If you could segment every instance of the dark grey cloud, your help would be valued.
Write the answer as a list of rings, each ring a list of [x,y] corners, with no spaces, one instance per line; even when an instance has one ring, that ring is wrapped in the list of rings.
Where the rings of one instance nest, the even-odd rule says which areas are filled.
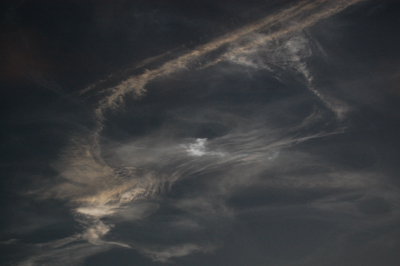
[[[118,28],[130,36],[144,36],[141,45],[149,42],[160,50],[129,64],[120,63],[121,69],[87,87],[86,80],[80,82],[80,89],[67,90],[46,75],[32,74],[27,78],[53,95],[40,98],[51,97],[66,104],[65,110],[57,104],[36,107],[37,112],[28,115],[23,111],[7,117],[7,123],[30,124],[45,127],[31,151],[37,152],[41,143],[52,151],[39,156],[36,175],[29,169],[8,171],[21,180],[29,180],[24,185],[8,181],[15,191],[6,195],[4,225],[0,245],[21,256],[5,256],[4,265],[108,265],[117,262],[123,266],[139,262],[149,266],[167,263],[202,265],[283,265],[359,265],[368,265],[387,259],[382,265],[395,265],[399,243],[400,199],[398,185],[398,141],[395,122],[399,121],[395,99],[389,99],[392,89],[381,89],[378,70],[364,56],[378,57],[374,48],[365,48],[360,56],[351,56],[352,51],[361,41],[355,37],[341,48],[335,48],[346,36],[350,38],[354,27],[368,31],[357,21],[349,22],[353,17],[378,18],[385,9],[367,1],[319,1],[288,2],[262,16],[263,4],[250,6],[242,13],[235,9],[244,3],[221,4],[213,11],[226,17],[218,19],[207,10],[192,18],[182,13],[195,11],[175,1],[176,9],[139,3],[122,11],[124,4],[119,2],[106,12],[108,3],[96,4],[88,27],[103,27],[105,37]],[[209,25],[220,25],[220,37],[211,30],[209,38],[171,51],[173,41],[160,46],[153,38],[183,35],[190,28],[203,35]],[[231,12],[243,14],[235,30],[224,24]],[[128,19],[138,28],[131,33],[121,25]],[[45,141],[48,136],[59,136],[54,147]],[[74,23],[66,21],[64,31],[68,32]],[[248,19],[246,12],[258,14],[256,19]],[[27,166],[25,157],[13,160]],[[115,12],[130,17],[116,19]],[[21,216],[25,222],[11,222]],[[213,4],[196,4],[204,8]],[[24,153],[30,149],[21,144]],[[397,67],[389,76],[396,76]],[[152,33],[143,34],[145,27]],[[367,69],[375,73],[368,77]],[[382,84],[394,84],[385,79]],[[373,250],[386,250],[382,254]]]

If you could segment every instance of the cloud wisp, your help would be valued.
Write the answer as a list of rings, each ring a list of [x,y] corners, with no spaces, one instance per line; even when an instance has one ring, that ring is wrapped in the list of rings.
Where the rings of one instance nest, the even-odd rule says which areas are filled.
[[[301,166],[305,169],[323,165],[311,154],[306,154],[294,149],[297,144],[326,137],[330,137],[343,132],[344,126],[334,126],[337,119],[343,119],[347,107],[322,94],[315,88],[311,72],[306,63],[312,52],[310,42],[301,31],[306,28],[345,9],[362,0],[342,1],[304,1],[270,15],[263,19],[220,37],[158,67],[132,77],[109,89],[96,108],[96,126],[91,132],[72,137],[70,148],[65,150],[54,167],[60,174],[57,182],[46,186],[37,193],[43,199],[60,199],[68,202],[72,213],[82,228],[80,233],[65,239],[35,246],[37,254],[19,265],[68,265],[72,262],[69,254],[73,254],[75,264],[91,256],[114,247],[133,248],[156,261],[164,262],[198,252],[210,253],[219,246],[209,239],[201,238],[208,233],[220,230],[219,223],[235,217],[235,211],[225,202],[242,187],[258,186],[271,188],[298,189],[356,189],[375,186],[376,179],[343,171],[336,172],[331,169],[323,169],[324,175],[307,173],[307,178],[300,178],[294,174]],[[107,147],[100,138],[109,110],[119,108],[128,93],[140,98],[145,95],[146,85],[158,79],[185,70],[203,70],[209,67],[216,67],[221,62],[229,62],[245,66],[272,70],[276,67],[299,75],[310,91],[336,116],[333,120],[316,111],[309,113],[298,122],[287,127],[279,126],[267,120],[268,112],[252,123],[245,124],[229,111],[220,111],[221,117],[232,115],[238,123],[225,134],[211,139],[200,137],[165,140],[167,125],[147,136],[135,139],[116,147]],[[164,222],[172,229],[177,224],[184,224],[190,237],[176,240],[179,244],[160,243],[156,241],[166,236],[155,224],[154,231],[159,232],[150,242],[115,237],[115,232],[124,231],[123,224],[146,228],[152,224],[145,225],[138,223],[165,207],[183,212],[182,217],[175,217],[173,221]],[[188,195],[183,192],[176,198],[168,198],[166,191],[185,182],[189,183],[198,179],[204,180],[201,187],[203,194]],[[204,59],[208,54],[222,48],[226,49],[215,60]],[[313,208],[327,208],[328,204],[324,200],[314,203]],[[117,164],[104,156],[106,151]],[[280,178],[267,178],[275,172]],[[195,235],[200,241],[189,241]],[[278,172],[281,167],[286,167],[286,172]],[[257,61],[260,53],[265,60]],[[91,86],[84,94],[94,90]],[[147,60],[139,65],[146,66]]]
[[[133,93],[140,98],[145,92],[145,86],[150,82],[160,77],[166,76],[190,67],[207,54],[233,42],[245,39],[252,34],[265,31],[274,26],[280,26],[279,29],[263,36],[263,37],[248,43],[230,52],[230,56],[245,53],[246,51],[262,44],[269,40],[278,39],[299,31],[316,23],[321,20],[336,14],[341,11],[350,6],[364,0],[358,0],[344,1],[340,0],[334,1],[319,0],[317,1],[303,1],[279,12],[272,14],[261,20],[225,35],[195,49],[177,58],[167,62],[160,67],[152,70],[148,70],[143,74],[129,78],[110,90],[110,94],[101,100],[97,111],[99,116],[102,117],[102,112],[110,108],[117,108],[126,93]],[[206,67],[222,60],[221,58],[213,62],[207,62]],[[322,99],[324,97],[318,96]]]
[[[307,65],[307,60],[312,57],[316,49],[312,46],[316,46],[318,50],[321,48],[317,45],[313,45],[312,40],[308,38],[304,32],[297,32],[293,31],[289,36],[284,36],[287,38],[272,39],[268,34],[258,33],[249,36],[246,40],[248,43],[244,49],[240,44],[232,43],[231,48],[221,57],[225,60],[240,65],[257,69],[265,69],[275,73],[278,77],[282,74],[286,75],[291,74],[297,78],[306,85],[309,90],[334,113],[338,120],[343,120],[349,108],[345,103],[341,103],[339,100],[325,95],[318,90],[314,84],[314,78],[311,71]],[[320,55],[324,51],[317,50]]]

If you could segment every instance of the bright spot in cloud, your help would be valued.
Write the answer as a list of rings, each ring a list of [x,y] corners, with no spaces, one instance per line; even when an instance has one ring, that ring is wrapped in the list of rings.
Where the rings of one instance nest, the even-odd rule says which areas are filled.
[[[201,138],[197,138],[195,143],[191,144],[189,144],[187,151],[190,155],[195,156],[201,156],[205,155],[205,144],[207,140],[206,138],[200,139]]]
[[[225,156],[225,153],[219,152],[206,152],[205,146],[207,141],[207,139],[205,138],[197,138],[195,143],[194,143],[187,145],[181,145],[181,147],[185,148],[185,149],[189,155],[199,157],[206,155],[212,155],[221,156]]]

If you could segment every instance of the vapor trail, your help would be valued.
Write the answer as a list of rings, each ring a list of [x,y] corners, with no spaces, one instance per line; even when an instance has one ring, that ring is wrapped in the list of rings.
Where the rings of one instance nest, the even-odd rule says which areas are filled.
[[[276,25],[284,25],[281,29],[266,35],[265,39],[250,43],[231,52],[236,53],[240,53],[269,39],[275,39],[310,26],[343,10],[348,7],[364,0],[341,0],[337,1],[319,0],[317,1],[303,1],[279,12],[271,15],[256,22],[229,33],[197,48],[190,52],[177,58],[167,62],[158,68],[147,71],[141,75],[133,76],[110,89],[110,94],[100,101],[97,111],[100,119],[104,113],[102,112],[110,108],[117,108],[126,94],[131,92],[135,92],[137,96],[141,96],[145,91],[145,86],[150,82],[159,77],[168,75],[188,67],[203,56],[222,47],[227,44],[238,40],[252,33],[262,31]],[[313,91],[322,101],[327,102],[317,91]],[[214,63],[223,59],[217,59]]]

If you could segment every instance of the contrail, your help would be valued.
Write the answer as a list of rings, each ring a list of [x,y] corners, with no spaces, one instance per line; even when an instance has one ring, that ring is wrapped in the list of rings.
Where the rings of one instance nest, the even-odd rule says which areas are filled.
[[[269,39],[275,39],[310,26],[343,10],[348,7],[364,0],[341,0],[337,1],[320,0],[316,1],[303,1],[279,12],[271,15],[256,22],[229,33],[197,48],[190,52],[167,62],[158,68],[152,70],[148,70],[141,75],[133,76],[110,89],[111,93],[99,102],[97,113],[101,120],[104,111],[110,108],[117,108],[127,93],[135,92],[138,97],[145,93],[145,86],[150,82],[159,77],[168,75],[186,68],[203,56],[222,47],[227,44],[240,39],[252,33],[265,30],[275,25],[281,25],[290,24],[275,32],[268,34],[264,38],[248,44],[231,52],[234,53],[240,53]],[[218,59],[212,63],[218,62],[223,59]]]

